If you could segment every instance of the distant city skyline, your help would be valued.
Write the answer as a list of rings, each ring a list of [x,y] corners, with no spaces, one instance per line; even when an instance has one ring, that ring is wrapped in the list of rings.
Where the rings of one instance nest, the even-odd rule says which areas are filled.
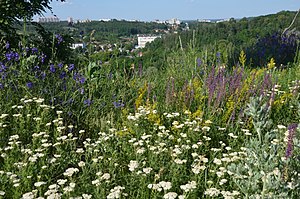
[[[218,19],[252,17],[270,14],[274,14],[283,10],[296,11],[300,8],[300,0],[220,0],[109,0],[105,1],[97,0],[67,0],[64,2],[54,0],[51,4],[53,14],[62,20],[66,20],[71,16],[74,20],[81,19],[79,20],[86,19],[94,20],[105,19],[119,19],[144,21],[165,20],[173,18],[177,18],[181,20],[212,19]],[[52,14],[49,10],[48,12],[44,13],[44,16],[51,16]]]

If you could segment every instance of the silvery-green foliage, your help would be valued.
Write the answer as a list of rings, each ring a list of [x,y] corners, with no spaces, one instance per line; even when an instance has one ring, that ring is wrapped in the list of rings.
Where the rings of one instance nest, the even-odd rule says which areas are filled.
[[[278,129],[267,131],[272,122],[269,118],[270,108],[268,108],[266,104],[260,105],[262,98],[252,98],[246,110],[247,114],[252,117],[253,126],[259,137],[253,137],[246,141],[245,140],[246,157],[238,163],[233,163],[228,166],[228,170],[234,174],[231,176],[234,183],[239,188],[241,193],[243,193],[245,198],[287,198],[288,194],[282,191],[282,177],[280,165],[281,159],[281,153],[278,152],[282,149],[280,145],[274,145],[270,142],[275,139],[280,139],[282,134],[278,133]]]
[[[252,119],[254,129],[256,132],[258,136],[260,142],[262,142],[262,134],[264,130],[268,130],[272,124],[272,120],[270,118],[270,114],[271,106],[270,106],[266,103],[262,104],[263,102],[263,97],[261,96],[259,97],[251,97],[246,109],[245,110],[245,114],[251,117]]]
[[[244,194],[245,198],[257,198],[253,195],[259,195],[266,198],[273,198],[282,197],[286,198],[287,194],[281,192],[281,178],[282,178],[280,170],[278,166],[280,159],[278,155],[274,153],[274,148],[270,147],[270,143],[265,139],[262,145],[256,138],[253,138],[248,141],[246,145],[247,151],[246,150],[247,155],[245,159],[238,163],[233,163],[228,166],[228,170],[234,173],[231,178],[240,190],[240,192]]]

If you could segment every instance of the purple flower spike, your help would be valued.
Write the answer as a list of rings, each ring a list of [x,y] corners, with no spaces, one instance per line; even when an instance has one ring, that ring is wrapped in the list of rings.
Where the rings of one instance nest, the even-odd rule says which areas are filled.
[[[75,67],[74,64],[70,64],[68,68],[68,70],[69,72],[73,71]]]
[[[82,94],[83,96],[84,92],[84,88],[80,88],[79,90],[81,95]]]
[[[202,60],[199,58],[197,58],[196,63],[197,61],[197,65],[199,68],[202,64]]]
[[[63,38],[60,34],[56,34],[55,36],[57,40],[57,44],[59,45],[62,41],[63,43]]]
[[[63,67],[63,63],[59,63],[58,66],[60,69]]]
[[[290,124],[288,127],[288,139],[286,151],[286,157],[285,155],[286,159],[287,159],[292,156],[293,152],[293,139],[298,126],[298,124]]]
[[[86,81],[85,77],[81,76],[79,79],[80,84],[84,84],[85,80]]]
[[[66,77],[67,75],[65,71],[62,71],[59,77],[61,79],[67,78]]]
[[[85,101],[84,99],[84,105],[89,106],[94,102],[90,99],[86,99]]]
[[[10,46],[9,42],[6,42],[5,48],[8,49],[10,48]]]
[[[124,102],[123,104],[121,100],[120,100],[118,101],[113,102],[113,104],[115,108],[119,108],[124,107]]]
[[[55,73],[56,70],[53,64],[51,64],[50,67],[50,71],[53,73]]]
[[[38,53],[38,49],[34,47],[31,49],[32,54],[34,54]]]
[[[42,55],[40,57],[42,63],[44,63],[47,56],[46,55],[42,53]]]
[[[34,88],[33,87],[33,83],[32,82],[28,82],[27,84],[26,82],[26,86],[30,89]]]

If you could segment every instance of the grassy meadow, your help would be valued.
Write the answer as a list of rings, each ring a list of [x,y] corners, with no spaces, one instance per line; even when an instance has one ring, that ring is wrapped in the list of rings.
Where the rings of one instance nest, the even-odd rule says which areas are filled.
[[[128,66],[121,62],[106,64],[91,61],[83,64],[66,63],[53,57],[49,63],[45,61],[46,56],[35,47],[11,48],[8,42],[2,41],[1,47],[3,52],[0,56],[0,105],[0,198],[48,199],[61,198],[85,199],[92,198],[147,198],[151,199],[198,198],[300,198],[300,135],[299,131],[300,111],[300,62],[296,57],[294,62],[281,69],[274,59],[270,59],[268,65],[252,68],[246,66],[247,55],[241,53],[237,66],[229,66],[223,62],[218,52],[214,57],[215,63],[208,63],[204,51],[189,50],[175,52],[167,57],[165,69],[141,64]],[[62,38],[54,36],[52,52],[55,56],[55,46],[62,42]]]

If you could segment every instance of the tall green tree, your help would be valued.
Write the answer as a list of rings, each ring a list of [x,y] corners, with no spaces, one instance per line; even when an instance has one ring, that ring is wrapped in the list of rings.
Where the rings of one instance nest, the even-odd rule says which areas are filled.
[[[46,9],[51,10],[50,4],[53,0],[1,0],[0,3],[0,37],[7,36],[14,34],[16,30],[15,31],[14,25],[20,20],[30,21],[34,15],[39,15],[48,10]],[[66,0],[56,0],[62,2]]]

